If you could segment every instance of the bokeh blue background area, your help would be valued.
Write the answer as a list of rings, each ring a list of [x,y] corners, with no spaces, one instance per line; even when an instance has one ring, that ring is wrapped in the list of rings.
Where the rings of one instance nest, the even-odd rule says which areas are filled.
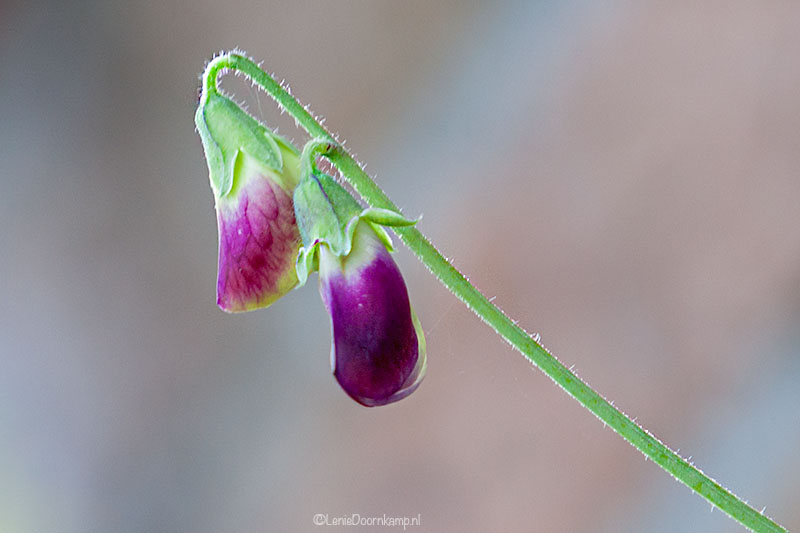
[[[215,308],[216,225],[205,163],[193,123],[199,74],[209,56],[239,46],[289,82],[295,94],[320,114],[409,216],[425,215],[419,227],[488,295],[608,398],[714,477],[791,529],[800,529],[800,278],[800,3],[556,3],[171,1],[5,2],[0,6],[0,528],[2,532],[314,531],[313,514],[422,517],[418,531],[738,531],[733,522],[662,472],[576,404],[453,299],[404,248],[397,255],[428,339],[429,374],[417,393],[388,408],[364,409],[345,396],[329,373],[329,323],[313,283],[266,310],[231,317]],[[255,115],[299,143],[305,138],[270,101],[237,78],[223,82]]]

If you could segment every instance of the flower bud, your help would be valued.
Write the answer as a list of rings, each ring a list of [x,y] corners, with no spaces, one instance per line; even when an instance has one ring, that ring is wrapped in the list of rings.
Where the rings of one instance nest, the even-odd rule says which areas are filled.
[[[380,406],[400,400],[415,390],[423,378],[426,367],[425,341],[421,326],[411,307],[403,278],[389,251],[392,244],[383,226],[409,225],[415,223],[394,212],[375,208],[363,209],[348,192],[327,175],[311,173],[304,177],[294,193],[296,216],[305,246],[300,252],[297,263],[298,277],[302,285],[312,270],[319,270],[319,291],[331,318],[332,338],[331,364],[333,373],[342,388],[357,402],[366,406]]]
[[[378,406],[398,401],[415,391],[424,376],[426,365],[425,342],[421,327],[410,305],[407,290],[400,271],[383,243],[368,223],[361,221],[356,228],[350,253],[342,257],[336,255],[326,246],[321,246],[319,252],[320,294],[331,317],[333,339],[331,357],[332,370],[341,387],[355,400],[365,406]]]
[[[217,214],[219,238],[217,301],[220,308],[229,312],[240,312],[267,306],[297,285],[295,262],[300,246],[300,238],[293,207],[293,192],[299,181],[300,171],[298,152],[289,144],[268,130],[231,101],[216,93],[209,93],[202,100],[195,118],[205,151]]]

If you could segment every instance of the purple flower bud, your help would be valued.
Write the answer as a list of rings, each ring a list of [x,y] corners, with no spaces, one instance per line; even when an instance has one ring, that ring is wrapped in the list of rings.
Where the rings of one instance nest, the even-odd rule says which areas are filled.
[[[423,378],[426,366],[425,340],[419,323],[410,305],[406,286],[398,268],[381,240],[366,222],[361,221],[356,228],[351,252],[345,256],[337,256],[324,245],[319,247],[320,294],[331,316],[333,341],[331,359],[333,372],[340,385],[353,399],[365,406],[380,406],[400,400],[415,390]]]
[[[240,312],[267,306],[294,287],[297,282],[295,262],[300,245],[300,235],[296,224],[291,192],[298,182],[299,167],[297,154],[281,146],[284,168],[279,174],[242,152],[236,161],[233,173],[233,183],[230,193],[216,200],[219,236],[219,249],[217,301],[220,308],[229,312]]]

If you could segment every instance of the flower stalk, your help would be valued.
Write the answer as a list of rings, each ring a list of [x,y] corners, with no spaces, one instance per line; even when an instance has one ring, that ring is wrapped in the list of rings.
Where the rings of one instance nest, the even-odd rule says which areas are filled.
[[[754,531],[785,532],[784,528],[737,497],[672,450],[614,406],[561,363],[529,334],[506,315],[466,279],[456,268],[452,266],[421,232],[413,226],[401,226],[392,228],[403,242],[431,272],[442,283],[480,318],[566,392],[638,450],[672,476],[744,526]],[[400,213],[399,209],[367,174],[350,154],[335,142],[335,138],[285,89],[250,59],[238,53],[230,52],[216,57],[209,63],[203,76],[203,94],[216,94],[218,73],[223,69],[235,70],[249,77],[274,99],[277,104],[294,118],[297,124],[308,132],[312,139],[331,143],[330,150],[323,155],[336,166],[342,176],[371,207]]]

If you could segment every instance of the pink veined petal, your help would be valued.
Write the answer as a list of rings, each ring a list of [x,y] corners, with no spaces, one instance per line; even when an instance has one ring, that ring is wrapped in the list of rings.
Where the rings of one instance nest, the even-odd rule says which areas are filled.
[[[218,306],[227,312],[240,312],[268,306],[295,286],[297,282],[295,261],[300,245],[300,238],[295,218],[291,194],[285,190],[266,172],[259,172],[256,166],[245,166],[237,177],[236,189],[227,197],[217,200],[217,211],[219,238],[219,249],[217,299]]]

